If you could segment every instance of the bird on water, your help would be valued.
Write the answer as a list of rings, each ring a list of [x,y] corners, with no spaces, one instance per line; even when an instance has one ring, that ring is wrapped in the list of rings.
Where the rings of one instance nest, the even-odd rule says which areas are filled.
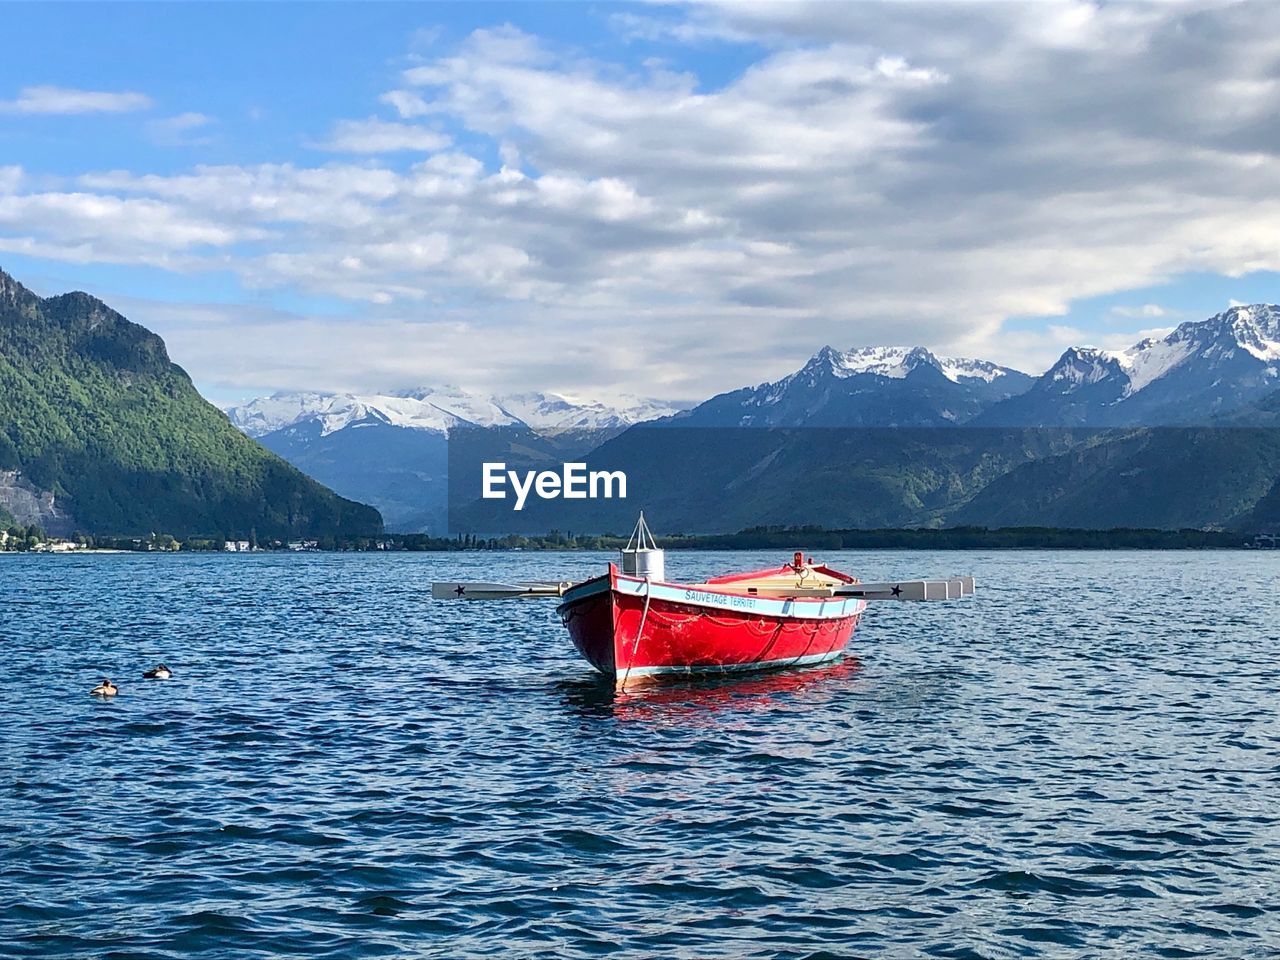
[[[92,695],[103,697],[115,696],[118,692],[118,687],[108,679],[104,678],[102,682],[91,691]]]
[[[171,678],[172,672],[164,663],[160,663],[155,667],[144,672],[143,676],[147,679],[159,679],[166,680]]]

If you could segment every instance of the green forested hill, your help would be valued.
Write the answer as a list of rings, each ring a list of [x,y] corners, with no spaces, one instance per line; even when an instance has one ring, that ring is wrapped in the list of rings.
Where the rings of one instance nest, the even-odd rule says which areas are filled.
[[[20,481],[41,491],[51,491],[76,528],[95,534],[134,535],[157,531],[180,535],[285,537],[377,533],[382,520],[375,509],[339,497],[232,427],[224,415],[200,396],[184,371],[170,362],[162,339],[82,292],[40,299],[0,270],[0,471],[18,470]]]

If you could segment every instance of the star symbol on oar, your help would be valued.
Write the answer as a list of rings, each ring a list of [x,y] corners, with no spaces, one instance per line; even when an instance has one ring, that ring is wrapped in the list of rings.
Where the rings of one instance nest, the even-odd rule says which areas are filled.
[[[465,587],[460,584],[455,588],[455,594],[460,597],[465,594]]]
[[[891,594],[895,597],[901,596],[902,591],[900,585],[896,584],[891,588]]]

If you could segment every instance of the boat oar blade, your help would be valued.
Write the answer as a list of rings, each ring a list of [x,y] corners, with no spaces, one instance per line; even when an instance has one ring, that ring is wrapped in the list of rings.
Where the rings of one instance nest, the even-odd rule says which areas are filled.
[[[556,583],[451,582],[432,582],[432,598],[440,599],[491,600],[563,595],[566,584]]]
[[[838,588],[834,593],[838,596],[854,597],[871,600],[936,601],[961,598],[973,594],[972,578],[963,577],[945,579],[911,580],[853,584]]]

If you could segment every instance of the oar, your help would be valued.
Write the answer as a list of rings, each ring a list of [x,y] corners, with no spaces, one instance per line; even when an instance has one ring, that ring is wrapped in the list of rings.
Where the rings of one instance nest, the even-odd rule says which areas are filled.
[[[512,583],[490,582],[432,582],[432,598],[437,599],[452,599],[485,600],[561,596],[572,585],[568,583],[532,582]]]
[[[945,579],[907,580],[852,584],[836,588],[832,593],[836,596],[853,597],[870,600],[936,601],[961,598],[974,595],[975,583],[973,576],[961,576]]]
[[[872,600],[937,601],[973,596],[976,583],[971,575],[944,579],[912,580],[852,584],[835,587],[792,587],[783,585],[739,588],[729,585],[716,588],[717,592],[740,593],[778,599],[806,597],[848,597]],[[437,599],[487,600],[562,596],[573,585],[568,582],[462,582],[451,581],[432,583],[432,598]]]

